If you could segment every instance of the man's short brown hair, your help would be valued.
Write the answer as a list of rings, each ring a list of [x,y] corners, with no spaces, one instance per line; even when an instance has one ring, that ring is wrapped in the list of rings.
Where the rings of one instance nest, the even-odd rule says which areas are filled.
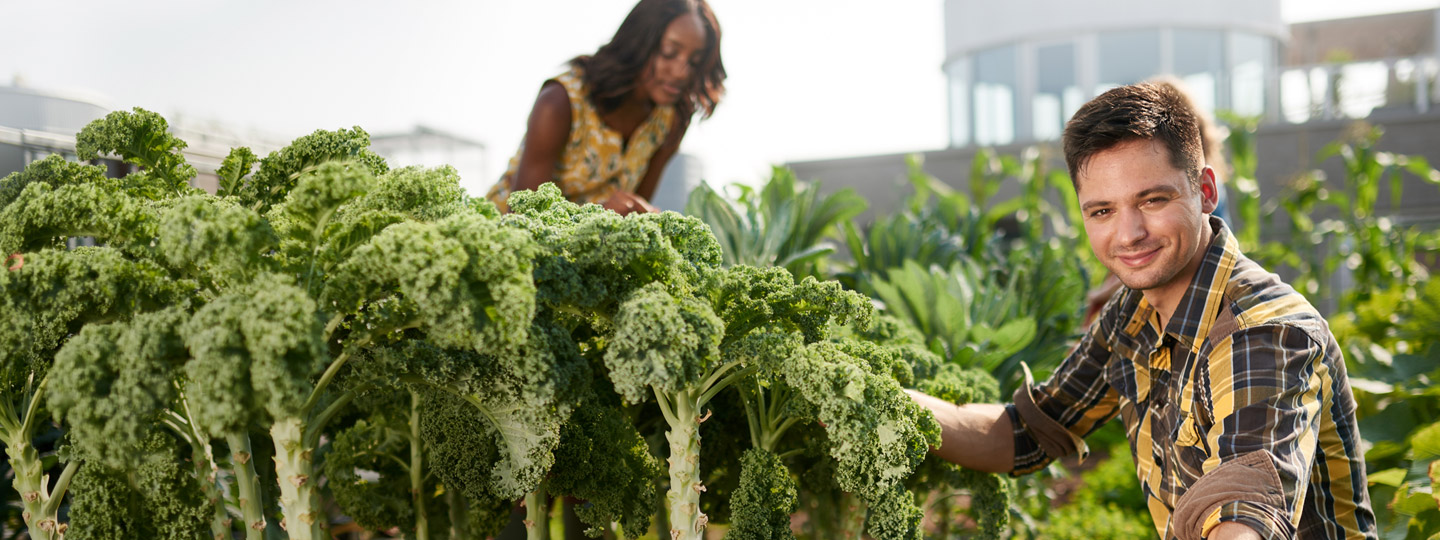
[[[1067,124],[1062,138],[1067,166],[1073,182],[1078,189],[1078,174],[1094,155],[1131,140],[1157,140],[1168,150],[1172,166],[1186,173],[1192,184],[1198,186],[1199,176],[1204,166],[1199,119],[1186,98],[1171,85],[1143,83],[1111,89],[1083,105]]]

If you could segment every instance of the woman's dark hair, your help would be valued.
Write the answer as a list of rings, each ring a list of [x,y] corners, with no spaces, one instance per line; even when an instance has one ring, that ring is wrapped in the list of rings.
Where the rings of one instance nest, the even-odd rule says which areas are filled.
[[[679,17],[690,14],[698,15],[706,31],[706,42],[702,57],[682,98],[676,105],[681,121],[687,122],[698,109],[707,118],[711,115],[724,91],[723,83],[726,76],[720,53],[720,27],[706,0],[640,0],[623,21],[612,39],[593,54],[575,57],[570,63],[583,71],[583,79],[590,92],[589,98],[602,113],[615,110],[633,90],[652,56],[657,54],[665,32],[670,23]]]
[[[1096,154],[1132,140],[1151,140],[1159,142],[1168,150],[1171,165],[1186,174],[1192,184],[1198,186],[1199,175],[1205,163],[1202,148],[1200,121],[1189,101],[1172,85],[1142,83],[1112,89],[1083,105],[1066,126],[1062,142],[1068,168],[1074,183],[1078,189],[1078,174]]]

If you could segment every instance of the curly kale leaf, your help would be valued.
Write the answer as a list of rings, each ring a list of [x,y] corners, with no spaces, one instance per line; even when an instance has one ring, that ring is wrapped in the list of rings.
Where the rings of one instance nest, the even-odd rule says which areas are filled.
[[[834,344],[822,342],[807,346],[781,367],[780,375],[785,383],[816,411],[819,420],[826,424],[829,453],[837,462],[835,481],[843,490],[860,494],[868,501],[876,500],[911,473],[927,454],[929,446],[939,444],[939,426],[928,412],[913,402],[893,378],[869,372],[865,361],[851,357]]]
[[[510,206],[513,212],[501,219],[505,225],[531,233],[542,250],[536,259],[535,279],[540,303],[554,307],[610,315],[617,304],[637,288],[649,283],[664,283],[674,294],[681,294],[698,285],[701,276],[715,265],[714,251],[718,249],[701,224],[690,218],[664,214],[652,217],[639,215],[622,217],[597,205],[578,206],[565,200],[554,186],[546,185],[535,191],[518,192],[512,195]]]
[[[351,211],[381,211],[399,213],[417,221],[437,221],[459,213],[470,213],[469,202],[456,170],[448,165],[435,168],[407,167],[391,171],[378,177],[376,188],[364,197],[354,203]],[[489,215],[493,219],[499,215]]]
[[[380,156],[369,150],[369,134],[357,126],[350,130],[326,131],[320,130],[297,139],[290,145],[269,155],[260,161],[259,168],[250,179],[236,190],[236,195],[241,203],[263,213],[286,198],[296,185],[302,175],[329,161],[356,160],[373,175],[379,175],[388,171],[388,167]]]
[[[258,161],[258,158],[249,147],[239,147],[231,150],[216,172],[218,183],[217,196],[224,197],[236,195],[245,177],[249,175]]]
[[[316,318],[316,304],[287,277],[264,273],[245,287],[223,295],[198,310],[184,326],[185,341],[194,359],[185,366],[194,419],[210,433],[241,433],[251,422],[270,418],[295,416],[311,390],[310,379],[328,364],[329,359],[321,339],[321,324]]]
[[[67,161],[59,155],[53,154],[43,159],[29,163],[22,171],[9,174],[0,180],[0,209],[4,208],[16,200],[28,185],[39,183],[47,185],[52,188],[56,188],[68,185],[93,185],[105,188],[117,188],[118,184],[112,179],[105,177],[105,168]]]
[[[693,297],[676,298],[670,294],[662,284],[652,283],[635,292],[622,304],[615,318],[615,329],[604,356],[609,378],[617,390],[629,403],[638,403],[648,398],[652,388],[672,394],[698,385],[718,358],[724,325],[707,304]]]
[[[712,273],[704,295],[725,322],[727,341],[738,338],[755,329],[763,327],[802,333],[807,343],[822,340],[830,324],[844,324],[848,322],[867,323],[874,309],[863,295],[843,290],[836,282],[821,282],[808,277],[797,283],[787,270],[780,268],[763,268],[736,266]]]
[[[71,336],[88,323],[123,319],[139,312],[152,311],[179,301],[185,290],[185,283],[172,281],[162,268],[150,263],[130,261],[111,249],[82,247],[71,251],[43,251],[27,255],[25,265],[17,271],[0,271],[0,388],[10,392],[24,384],[32,375],[38,379],[48,370],[55,351]]]
[[[155,221],[152,210],[110,187],[97,183],[69,184],[54,187],[44,182],[33,182],[24,187],[13,201],[0,211],[0,253],[28,252],[46,248],[60,248],[68,237],[93,237],[114,247],[126,247],[133,244],[147,245],[154,235]]]
[[[924,540],[921,522],[924,517],[924,512],[915,502],[913,495],[902,486],[896,485],[878,494],[876,498],[868,500],[869,506],[869,513],[866,520],[866,527],[869,535],[877,540]]]
[[[731,499],[732,527],[725,536],[725,540],[793,540],[794,536],[790,528],[790,517],[797,507],[797,486],[788,469],[776,454],[763,449],[754,448],[745,452],[742,458],[740,484]]]
[[[937,492],[942,497],[961,491],[967,491],[971,497],[967,512],[977,525],[982,538],[1001,538],[1009,528],[1010,484],[1003,476],[963,468],[933,456],[928,456],[907,484],[911,491],[917,493]]]
[[[184,275],[193,276],[215,284],[242,284],[266,267],[265,256],[278,242],[270,224],[259,215],[226,199],[217,199],[208,195],[198,195],[175,200],[160,214],[158,246],[167,263]]]
[[[575,510],[578,517],[590,527],[585,532],[592,537],[598,537],[612,522],[619,523],[628,539],[638,538],[648,530],[657,494],[653,479],[659,477],[662,471],[659,460],[650,454],[647,443],[619,409],[592,404],[577,408],[561,432],[560,444],[555,453],[555,464],[548,482],[548,491],[555,495],[567,495],[582,500]]]
[[[87,125],[76,137],[76,153],[80,160],[93,160],[104,154],[117,154],[126,161],[146,169],[139,178],[127,178],[126,182],[138,187],[132,193],[154,199],[195,190],[188,183],[196,174],[195,168],[187,163],[183,153],[186,143],[170,134],[168,124],[160,115],[137,107],[132,112],[116,111]]]
[[[355,324],[370,334],[383,334],[407,328],[423,328],[429,339],[441,346],[487,351],[512,350],[525,341],[529,322],[534,315],[534,286],[529,257],[533,249],[524,234],[473,214],[458,214],[436,224],[408,222],[390,226],[359,247],[336,270],[321,296],[324,305],[343,311],[366,309]],[[392,310],[371,309],[384,306],[386,300],[400,305]]]
[[[175,397],[174,377],[188,356],[178,329],[188,316],[184,308],[177,307],[139,315],[132,320],[102,325],[88,325],[60,349],[51,370],[48,403],[55,416],[67,425],[72,444],[107,467],[118,469],[128,468],[162,413]]]
[[[986,372],[975,369],[964,369],[955,364],[946,363],[940,367],[934,377],[920,382],[914,387],[927,394],[960,405],[971,403],[993,403],[999,399],[999,384],[993,376]]]
[[[70,519],[65,537],[77,540],[106,540],[122,538],[150,538],[166,540],[190,540],[210,537],[209,519],[214,512],[211,502],[206,499],[192,468],[185,464],[183,453],[172,436],[153,428],[143,439],[131,467],[120,469],[109,468],[101,461],[86,460],[70,484]],[[83,451],[78,453],[81,459],[93,456]]]
[[[422,419],[422,432],[433,468],[445,484],[460,491],[473,500],[516,499],[535,489],[554,461],[554,450],[558,444],[562,418],[550,407],[520,400],[518,390],[504,381],[496,381],[488,390],[477,394],[457,395],[442,391],[432,392],[425,398]]]
[[[408,460],[410,442],[401,434],[380,422],[374,423],[363,419],[335,435],[325,459],[324,467],[328,488],[333,494],[336,502],[357,524],[370,530],[384,530],[396,526],[412,531],[415,527],[415,510],[410,495],[412,486],[407,468],[400,465]],[[389,400],[389,405],[400,407],[398,400]]]

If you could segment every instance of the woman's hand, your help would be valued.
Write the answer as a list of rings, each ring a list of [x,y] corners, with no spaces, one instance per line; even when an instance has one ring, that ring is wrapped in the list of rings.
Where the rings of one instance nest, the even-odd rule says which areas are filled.
[[[658,213],[659,209],[655,207],[643,198],[633,193],[621,191],[616,191],[603,204],[604,207],[622,215],[626,215],[635,212]]]

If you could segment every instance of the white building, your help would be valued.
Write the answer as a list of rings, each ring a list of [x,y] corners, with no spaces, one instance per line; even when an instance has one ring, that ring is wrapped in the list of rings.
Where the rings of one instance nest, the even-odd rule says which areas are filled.
[[[950,147],[1006,145],[1010,143],[1058,140],[1065,123],[1083,103],[1109,88],[1140,82],[1159,74],[1171,74],[1185,81],[1198,105],[1208,110],[1227,109],[1248,115],[1275,114],[1279,105],[1276,70],[1278,52],[1289,31],[1281,18],[1279,0],[1213,0],[1205,2],[1158,2],[1151,0],[1097,0],[1063,3],[1052,0],[945,0],[945,71],[949,85]]]

